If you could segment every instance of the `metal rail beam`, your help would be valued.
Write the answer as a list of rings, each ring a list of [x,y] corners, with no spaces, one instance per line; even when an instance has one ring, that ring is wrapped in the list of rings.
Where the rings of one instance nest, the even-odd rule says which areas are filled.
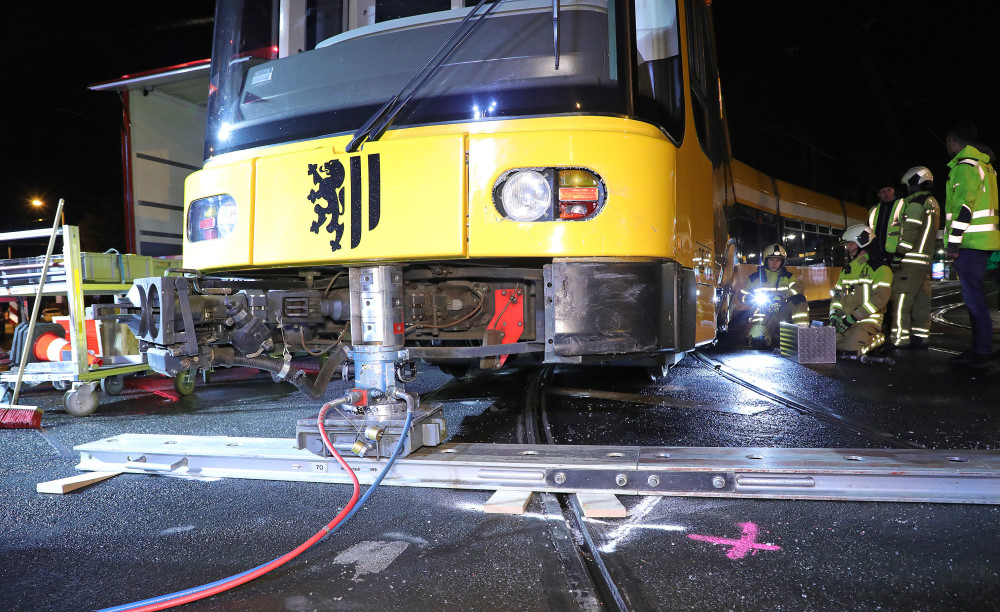
[[[382,484],[461,489],[513,489],[563,493],[602,492],[614,494],[750,498],[1000,504],[1000,453],[972,450],[725,448],[564,446],[448,443],[419,450],[397,462]],[[82,454],[77,469],[178,475],[193,477],[220,477],[340,483],[350,482],[335,460],[297,449],[294,439],[126,434],[74,447]],[[346,459],[362,482],[370,483],[386,461],[351,457]]]

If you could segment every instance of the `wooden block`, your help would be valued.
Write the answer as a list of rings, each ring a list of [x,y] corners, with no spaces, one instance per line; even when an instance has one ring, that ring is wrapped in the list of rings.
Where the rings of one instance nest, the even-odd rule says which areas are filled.
[[[486,513],[513,514],[523,514],[530,499],[533,493],[532,491],[497,490],[485,504],[484,509]]]
[[[627,510],[618,500],[614,494],[596,493],[576,493],[577,499],[586,517],[595,518],[616,518],[627,517]]]
[[[39,483],[36,485],[37,491],[41,493],[62,494],[102,481],[122,473],[121,471],[114,471],[112,472],[89,472],[61,479]]]

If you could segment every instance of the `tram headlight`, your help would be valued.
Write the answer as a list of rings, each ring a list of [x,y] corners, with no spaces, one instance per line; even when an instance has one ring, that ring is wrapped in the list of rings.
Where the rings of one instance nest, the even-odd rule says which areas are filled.
[[[235,232],[238,215],[238,208],[234,199],[229,194],[221,194],[192,201],[187,211],[186,235],[189,242],[197,242],[224,238]]]
[[[522,222],[578,221],[588,220],[599,214],[608,195],[603,180],[594,172],[588,169],[551,167],[547,168],[516,168],[507,171],[500,176],[494,186],[493,199],[498,212],[511,220]]]
[[[526,222],[536,221],[547,214],[551,215],[552,203],[552,184],[550,178],[535,170],[521,170],[508,177],[503,186],[501,194],[501,200],[505,214],[515,221]]]

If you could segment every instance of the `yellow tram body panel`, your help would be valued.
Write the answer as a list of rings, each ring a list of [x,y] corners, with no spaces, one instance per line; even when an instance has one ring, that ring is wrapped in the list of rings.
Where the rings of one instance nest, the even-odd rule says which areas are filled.
[[[186,209],[193,200],[224,193],[234,196],[238,207],[238,227],[229,237],[192,243],[185,237],[184,266],[208,271],[351,263],[506,257],[630,257],[675,259],[690,268],[696,243],[706,238],[687,235],[691,229],[711,223],[711,207],[705,207],[703,220],[678,218],[675,191],[678,150],[660,131],[645,123],[621,118],[576,116],[441,125],[392,130],[354,154],[343,153],[350,136],[275,146],[219,156],[186,180]],[[579,221],[518,222],[502,217],[493,203],[492,189],[499,176],[509,169],[536,167],[586,168],[599,174],[607,190],[607,201],[595,218]],[[331,210],[336,210],[343,228],[336,250],[330,242],[339,236],[331,227]]]
[[[677,152],[675,147],[657,131],[642,122],[602,118],[575,118],[562,130],[545,129],[556,120],[541,121],[516,132],[469,135],[470,182],[469,253],[470,257],[585,256],[674,258],[673,237],[676,206],[671,187]],[[580,167],[594,171],[603,179],[607,192],[607,199],[602,210],[592,219],[581,221],[545,222],[515,222],[500,215],[493,203],[492,188],[502,172],[513,168]]]

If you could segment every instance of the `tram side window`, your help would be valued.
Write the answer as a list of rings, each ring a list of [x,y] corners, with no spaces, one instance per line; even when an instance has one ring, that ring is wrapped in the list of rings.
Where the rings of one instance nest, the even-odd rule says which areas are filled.
[[[451,9],[451,0],[436,0],[432,1],[424,0],[418,3],[408,0],[375,0],[375,22],[379,23],[405,17],[409,17],[437,11],[444,11]]]
[[[833,251],[837,240],[831,234],[831,228],[823,226],[819,226],[817,234],[817,244],[816,263],[821,263],[828,266],[833,264]]]
[[[820,246],[820,238],[815,224],[805,223],[803,229],[803,243],[802,248],[805,265],[815,264],[820,262],[820,255],[822,250]]]
[[[313,49],[318,42],[344,32],[343,18],[344,14],[344,0],[308,0],[306,4],[306,18],[305,22],[306,28],[305,37],[306,49]]]
[[[692,105],[691,111],[700,145],[714,165],[721,163],[725,147],[722,130],[721,102],[718,88],[717,65],[715,61],[713,30],[709,8],[705,2],[689,0],[686,5],[687,10],[690,82]]]
[[[682,139],[684,119],[683,95],[677,20],[677,7],[675,3],[650,0],[635,0],[636,46],[638,73],[638,95],[635,102],[637,116],[657,122],[678,144]]]
[[[760,264],[760,254],[763,248],[775,242],[777,229],[776,216],[772,214],[763,212],[745,206],[739,205],[739,220],[738,236],[739,242],[738,253],[739,263]]]
[[[782,242],[787,251],[786,265],[797,266],[804,264],[804,259],[802,233],[802,221],[787,219],[782,219]]]
[[[737,256],[739,263],[755,263],[757,255],[760,251],[761,246],[758,242],[757,237],[757,211],[741,204],[737,204],[738,216],[738,223],[735,227],[738,240],[738,254]]]

